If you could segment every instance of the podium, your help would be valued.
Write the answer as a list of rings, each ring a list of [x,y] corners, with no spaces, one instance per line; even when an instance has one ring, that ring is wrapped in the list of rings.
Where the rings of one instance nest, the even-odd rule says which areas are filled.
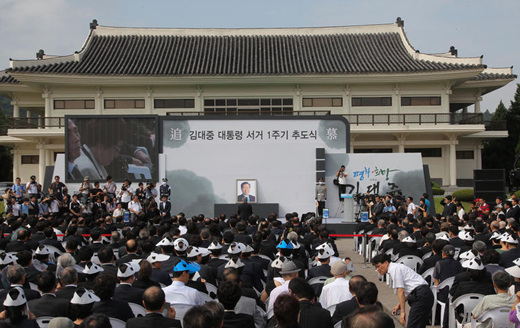
[[[351,194],[341,194],[341,198],[343,199],[343,207],[344,205],[343,212],[343,216],[344,220],[343,222],[351,223],[355,222],[354,203],[353,195]]]
[[[279,203],[249,203],[252,207],[253,213],[265,219],[270,213],[274,213],[278,214],[279,208]],[[233,214],[236,214],[238,209],[239,203],[232,203],[230,204],[214,204],[214,215],[219,216],[220,214],[224,214],[228,217]]]

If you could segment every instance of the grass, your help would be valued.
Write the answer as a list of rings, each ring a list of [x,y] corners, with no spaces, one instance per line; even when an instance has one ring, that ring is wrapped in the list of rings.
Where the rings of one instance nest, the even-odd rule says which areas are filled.
[[[434,201],[436,213],[442,213],[444,208],[440,203],[440,201],[445,197],[441,196],[435,196],[434,199]],[[466,211],[467,211],[471,208],[469,202],[465,202],[464,201],[460,202],[462,203],[465,210]]]

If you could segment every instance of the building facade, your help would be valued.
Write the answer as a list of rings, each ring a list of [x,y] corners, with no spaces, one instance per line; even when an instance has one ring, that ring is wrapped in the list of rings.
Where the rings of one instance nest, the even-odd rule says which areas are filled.
[[[339,27],[260,29],[172,29],[103,27],[93,21],[90,25],[90,32],[81,50],[67,56],[47,56],[42,49],[35,60],[11,60],[9,68],[0,73],[0,94],[11,99],[14,111],[8,125],[1,130],[0,144],[13,147],[14,162],[13,177],[20,176],[24,180],[34,173],[42,181],[46,166],[53,165],[57,154],[65,152],[64,115],[342,115],[349,120],[351,127],[350,152],[421,152],[424,163],[429,165],[431,177],[444,186],[471,185],[474,169],[481,169],[481,146],[486,139],[507,137],[505,126],[485,124],[480,108],[482,97],[516,79],[511,68],[486,68],[481,57],[460,58],[453,46],[448,53],[426,54],[416,51],[408,41],[404,29],[404,22],[399,18],[394,24]]]

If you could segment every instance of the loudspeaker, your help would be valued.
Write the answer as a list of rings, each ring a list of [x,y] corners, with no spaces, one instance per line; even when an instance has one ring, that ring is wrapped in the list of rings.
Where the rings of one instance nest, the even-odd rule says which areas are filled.
[[[497,196],[501,196],[505,198],[506,185],[505,176],[505,169],[484,169],[482,170],[474,170],[474,196],[477,198],[481,198],[485,199],[487,204],[494,205]]]

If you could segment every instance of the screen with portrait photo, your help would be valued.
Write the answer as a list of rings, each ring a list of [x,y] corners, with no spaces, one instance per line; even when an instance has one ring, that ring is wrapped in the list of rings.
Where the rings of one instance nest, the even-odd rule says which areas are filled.
[[[254,203],[258,202],[257,193],[257,181],[254,179],[237,179],[236,187],[237,199],[237,203],[242,203],[245,198],[247,198],[249,203]]]
[[[157,116],[99,116],[95,117],[67,116],[66,121],[66,146],[65,157],[67,173],[66,182],[81,182],[87,175],[91,182],[97,181],[104,182],[107,176],[111,176],[115,182],[127,179],[133,182],[147,180],[158,181],[158,149],[156,141],[157,121]]]

